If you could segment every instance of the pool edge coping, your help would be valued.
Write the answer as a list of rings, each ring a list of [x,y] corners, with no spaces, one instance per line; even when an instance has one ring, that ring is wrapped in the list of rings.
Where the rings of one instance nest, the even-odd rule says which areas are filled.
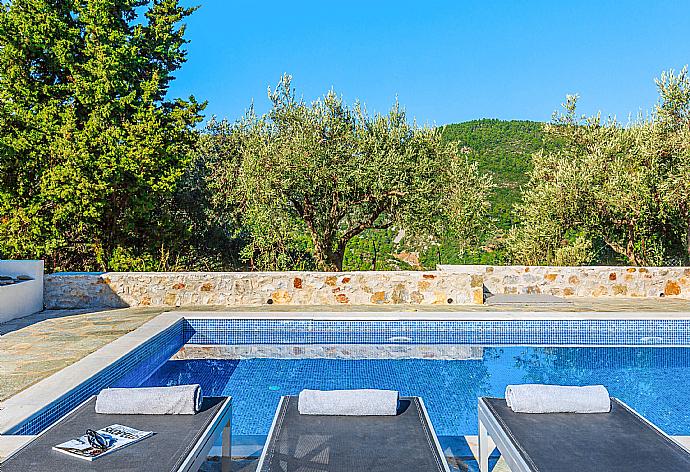
[[[537,321],[552,320],[556,321],[569,320],[690,320],[690,311],[670,312],[657,311],[653,312],[593,311],[568,312],[556,311],[487,311],[483,312],[473,311],[401,311],[381,312],[359,311],[346,312],[336,311],[313,311],[291,312],[268,311],[264,312],[250,311],[187,311],[182,308],[173,312],[165,312],[159,316],[169,313],[175,313],[186,319],[218,319],[281,320],[336,321],[405,321],[409,320],[428,321]]]

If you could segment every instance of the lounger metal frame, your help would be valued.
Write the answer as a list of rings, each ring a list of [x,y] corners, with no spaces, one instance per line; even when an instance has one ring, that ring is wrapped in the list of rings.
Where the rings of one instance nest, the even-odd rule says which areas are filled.
[[[177,472],[197,472],[203,463],[207,460],[208,454],[212,447],[215,439],[219,432],[222,436],[222,445],[221,468],[221,472],[230,472],[231,468],[231,432],[232,398],[228,396],[223,402],[223,404],[206,429],[183,462]],[[38,438],[60,424],[60,423],[70,415],[68,413],[51,425],[29,442],[5,458],[5,462],[25,448],[30,447],[34,440]],[[73,410],[79,409],[95,397],[91,396]],[[3,468],[0,462],[0,470]],[[90,466],[95,463],[89,463]]]
[[[257,466],[255,470],[260,472],[262,470],[268,451],[268,446],[273,435],[286,397],[282,395],[277,408],[264,446]],[[450,472],[449,466],[445,457],[432,423],[430,419],[422,397],[418,397],[424,419],[428,426],[433,439],[436,450],[441,458],[442,464],[445,472]]]
[[[263,467],[267,454],[268,450],[268,446],[273,435],[285,400],[285,396],[281,396],[278,406],[276,409],[272,423],[270,428],[257,466],[255,470],[257,471],[261,471]]]
[[[445,472],[451,472],[446,458],[442,448],[439,441],[433,425],[428,414],[425,404],[422,398],[418,396],[424,419],[428,426],[431,434],[433,438],[435,447],[438,453],[441,458]]]
[[[490,454],[488,440],[490,436],[491,438],[512,472],[534,472],[534,468],[528,464],[512,442],[508,437],[496,418],[491,412],[484,399],[480,397],[478,401],[479,445],[479,468],[480,472],[489,472],[489,464],[488,460]],[[658,427],[621,400],[616,399],[621,405],[648,425],[653,428],[661,435],[672,441],[674,440]],[[690,450],[681,444],[676,442],[684,449],[690,453]]]
[[[496,418],[490,411],[488,407],[481,396],[478,401],[479,443],[479,455],[478,459],[480,472],[489,472],[489,455],[490,453],[488,441],[490,436],[494,443],[510,468],[511,472],[533,472],[532,468],[528,465],[522,456],[507,437]]]
[[[231,472],[231,427],[232,405],[232,398],[228,397],[224,402],[221,408],[197,442],[191,452],[178,470],[180,472],[197,472],[201,466],[207,459],[209,452],[213,446],[214,440],[220,432],[222,438],[221,455],[221,472]]]

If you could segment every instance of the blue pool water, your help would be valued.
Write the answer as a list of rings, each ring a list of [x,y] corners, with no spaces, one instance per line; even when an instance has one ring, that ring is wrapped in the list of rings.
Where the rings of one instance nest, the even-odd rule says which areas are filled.
[[[511,346],[507,347],[484,347],[482,360],[376,359],[372,360],[300,359],[192,360],[168,361],[142,385],[151,386],[199,383],[206,395],[228,395],[233,397],[233,435],[265,435],[269,430],[280,396],[299,393],[303,388],[324,389],[378,388],[399,390],[402,395],[417,395],[424,399],[438,436],[457,436],[477,434],[477,396],[503,396],[506,385],[513,383],[546,383],[575,385],[604,384],[612,395],[622,399],[668,433],[674,435],[690,435],[690,348],[580,348]]]

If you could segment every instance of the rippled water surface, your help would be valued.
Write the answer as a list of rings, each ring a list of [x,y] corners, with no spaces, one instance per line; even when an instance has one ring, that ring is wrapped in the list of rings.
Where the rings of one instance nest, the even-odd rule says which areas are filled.
[[[477,433],[477,396],[503,396],[506,385],[513,383],[546,383],[576,385],[604,384],[613,396],[620,398],[668,433],[674,435],[690,435],[690,348],[581,348],[533,347],[484,347],[481,360],[378,359],[366,360],[308,359],[268,359],[167,361],[144,385],[167,385],[199,383],[206,395],[228,395],[233,397],[233,435],[265,435],[269,430],[280,396],[298,394],[301,389],[342,389],[365,388],[396,389],[403,395],[421,396],[424,400],[438,436],[459,436]]]

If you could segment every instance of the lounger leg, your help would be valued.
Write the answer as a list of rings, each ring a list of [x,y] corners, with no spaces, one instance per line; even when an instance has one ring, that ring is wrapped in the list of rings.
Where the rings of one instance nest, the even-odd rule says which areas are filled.
[[[488,434],[485,426],[480,419],[479,424],[479,468],[480,472],[489,472],[489,461],[488,438]]]
[[[221,466],[221,472],[231,472],[231,424],[229,420],[228,422],[222,431],[222,443]]]

